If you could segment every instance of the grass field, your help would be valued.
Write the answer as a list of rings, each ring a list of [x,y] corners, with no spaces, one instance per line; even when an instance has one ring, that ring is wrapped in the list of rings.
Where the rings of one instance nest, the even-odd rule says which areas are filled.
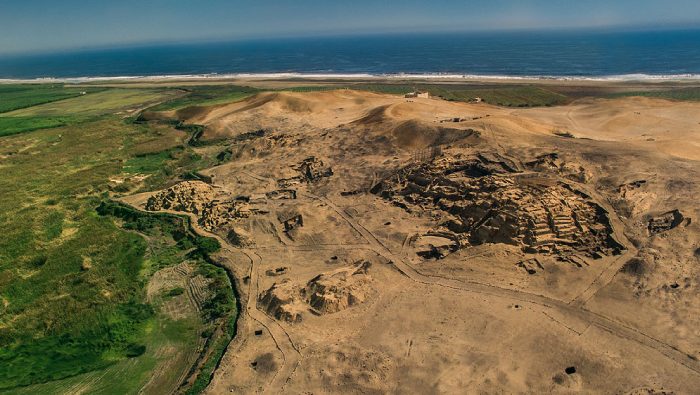
[[[116,361],[106,368],[47,383],[11,389],[7,394],[59,394],[82,391],[92,394],[110,394],[163,393],[163,386],[171,388],[179,384],[180,375],[190,369],[185,355],[199,352],[199,338],[204,328],[222,323],[235,322],[236,311],[232,288],[222,269],[210,265],[203,256],[204,252],[213,252],[220,248],[216,240],[198,237],[191,233],[175,245],[171,243],[175,231],[182,228],[182,222],[187,223],[187,218],[164,214],[147,214],[110,202],[104,202],[97,209],[97,213],[119,220],[123,228],[149,235],[149,251],[142,265],[140,277],[147,278],[160,269],[184,261],[197,268],[196,274],[202,274],[213,281],[210,286],[211,294],[200,316],[187,317],[176,320],[154,314],[145,321],[139,332],[139,339],[145,346],[142,354]],[[216,364],[220,355],[216,353],[221,347],[227,345],[230,338],[223,336],[212,341],[213,352],[205,365]],[[168,371],[163,372],[154,380],[151,373],[161,364],[168,364]],[[168,300],[172,295],[163,291],[160,300]],[[150,304],[157,310],[163,304],[157,300]],[[208,383],[206,371],[197,382]],[[194,252],[187,252],[198,245],[199,249]]]
[[[3,113],[33,106],[57,101],[81,96],[81,91],[90,94],[105,90],[107,88],[82,88],[69,86],[61,84],[0,84],[0,113]]]
[[[46,104],[38,105],[6,113],[4,116],[20,117],[37,116],[68,116],[72,115],[91,116],[134,110],[156,102],[179,96],[182,92],[172,89],[157,89],[108,89]]]
[[[145,281],[143,269],[151,258],[145,259],[147,242],[136,233],[118,228],[113,218],[98,215],[95,210],[114,186],[110,178],[121,178],[133,183],[130,189],[153,188],[174,177],[177,170],[197,161],[197,156],[186,145],[187,134],[162,125],[136,125],[116,117],[103,117],[72,125],[31,131],[0,138],[0,165],[3,181],[0,185],[0,228],[4,229],[0,243],[0,366],[0,389],[58,380],[114,367],[137,358],[149,358],[150,329],[159,318],[150,306],[143,304]],[[136,173],[147,177],[144,182],[129,181]],[[57,105],[91,96],[87,95],[51,104]],[[147,372],[152,365],[145,362],[137,366]],[[148,96],[132,100],[140,102],[154,99]]]
[[[660,91],[638,92],[628,92],[609,95],[608,97],[612,98],[629,97],[636,96],[671,99],[681,101],[700,101],[700,89],[681,89],[679,90]]]
[[[186,95],[167,102],[162,103],[148,109],[152,111],[161,111],[176,110],[192,106],[203,106],[223,103],[241,100],[258,92],[258,89],[233,85],[205,85],[201,86],[189,86],[177,89],[189,92]]]
[[[48,116],[44,117],[0,117],[0,137],[15,134],[42,129],[58,127],[71,125],[86,121],[90,117],[72,116]]]

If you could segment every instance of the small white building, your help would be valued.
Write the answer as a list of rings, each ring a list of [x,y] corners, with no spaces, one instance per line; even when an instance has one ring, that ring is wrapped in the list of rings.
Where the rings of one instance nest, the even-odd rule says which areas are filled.
[[[405,94],[405,98],[429,98],[430,96],[431,95],[427,92],[424,92],[416,91],[414,92],[413,92]]]

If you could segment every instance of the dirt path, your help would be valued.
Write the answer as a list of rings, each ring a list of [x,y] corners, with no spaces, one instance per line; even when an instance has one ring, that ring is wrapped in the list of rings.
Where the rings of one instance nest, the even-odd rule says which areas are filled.
[[[280,325],[277,321],[271,318],[257,308],[257,295],[259,295],[259,266],[262,260],[258,254],[250,250],[243,249],[242,252],[250,258],[252,263],[248,302],[247,304],[246,311],[250,317],[265,327],[270,333],[278,348],[283,353],[283,362],[282,366],[276,373],[272,381],[265,390],[264,394],[277,394],[284,386],[291,376],[301,359],[301,355],[288,334]]]

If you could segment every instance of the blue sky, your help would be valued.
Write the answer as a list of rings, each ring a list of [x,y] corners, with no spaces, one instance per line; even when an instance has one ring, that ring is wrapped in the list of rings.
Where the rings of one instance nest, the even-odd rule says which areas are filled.
[[[385,32],[481,30],[620,27],[631,28],[700,27],[700,0],[479,0],[352,0],[278,0],[123,0],[119,1],[79,0],[0,0],[0,54],[53,51],[146,43],[311,35],[380,33]]]

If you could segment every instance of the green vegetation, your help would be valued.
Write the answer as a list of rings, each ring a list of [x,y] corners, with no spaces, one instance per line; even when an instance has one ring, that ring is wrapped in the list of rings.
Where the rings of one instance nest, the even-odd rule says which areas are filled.
[[[295,92],[304,93],[310,92],[329,91],[342,89],[341,87],[327,86],[302,86],[298,87],[283,88],[279,91]]]
[[[121,111],[130,111],[164,100],[175,97],[181,94],[178,90],[158,88],[149,89],[145,88],[136,88],[130,89],[120,88],[116,89],[105,89],[71,98],[46,104],[34,106],[10,112],[8,116],[18,117],[35,116],[62,116],[77,115],[90,116],[99,115]]]
[[[609,95],[608,97],[612,98],[629,97],[636,96],[671,99],[681,101],[700,101],[700,89],[694,88],[689,89],[685,89],[662,91],[652,91],[626,92]]]
[[[185,294],[185,289],[182,287],[178,287],[171,289],[161,295],[164,297],[172,297],[182,295],[184,292]]]
[[[255,88],[232,85],[203,85],[199,86],[189,86],[176,88],[182,90],[189,92],[184,96],[152,107],[148,110],[155,111],[161,111],[176,110],[192,106],[204,106],[241,100],[261,91]]]
[[[108,117],[69,126],[37,130],[0,138],[0,165],[3,169],[3,181],[0,185],[0,228],[4,229],[0,243],[0,363],[0,389],[4,389],[56,380],[106,368],[148,352],[146,331],[155,319],[151,308],[144,304],[146,242],[140,235],[118,228],[112,218],[97,215],[95,209],[109,190],[111,177],[127,178],[133,175],[125,165],[142,155],[158,155],[161,167],[139,164],[139,171],[150,179],[164,181],[175,176],[176,164],[189,163],[191,157],[181,162],[172,156],[173,147],[182,147],[176,152],[193,154],[184,143],[185,134],[165,126],[136,125],[126,123],[121,119]]]
[[[449,101],[472,101],[477,98],[481,98],[485,102],[491,104],[513,107],[544,106],[550,106],[564,101],[568,99],[566,96],[535,86],[529,86],[509,87],[490,89],[457,90],[453,89],[446,89],[438,87],[430,87],[423,89],[435,96],[439,96]]]
[[[222,328],[219,333],[210,327],[202,333],[203,337],[210,338],[208,346],[212,351],[193,385],[188,389],[187,394],[199,394],[210,382],[214,370],[229,343],[235,334],[235,323],[237,315],[237,306],[231,283],[224,269],[213,265],[208,260],[208,255],[219,251],[221,246],[218,240],[195,235],[190,228],[188,217],[165,214],[144,213],[114,202],[103,202],[97,210],[102,215],[110,215],[122,219],[124,228],[133,229],[152,235],[156,232],[179,240],[175,247],[166,248],[160,253],[154,254],[150,268],[151,272],[184,260],[182,256],[177,259],[162,260],[162,255],[173,257],[173,251],[195,249],[185,256],[198,264],[197,274],[201,275],[212,280],[208,287],[211,294],[203,306],[202,315],[205,322],[217,323]],[[174,288],[162,294],[166,298],[176,296],[185,292],[184,288]]]
[[[354,86],[350,88],[357,90],[367,91],[385,94],[404,95],[408,93],[416,91],[416,88],[410,86],[404,85],[370,85],[366,86]]]
[[[137,357],[129,358],[111,365],[105,368],[62,379],[41,384],[36,384],[24,387],[18,387],[2,391],[2,395],[32,395],[43,394],[58,395],[79,393],[109,395],[137,394],[144,385],[150,379],[150,375],[162,360],[161,356],[157,354],[162,348],[176,347],[180,350],[192,348],[196,348],[196,338],[183,338],[183,333],[196,333],[197,329],[190,320],[183,320],[172,322],[164,321],[167,326],[160,330],[158,320],[151,318],[143,325],[140,336],[142,343],[147,345],[145,353]],[[145,390],[146,394],[151,393]]]
[[[42,129],[66,126],[86,121],[90,118],[77,116],[51,116],[49,117],[0,117],[0,137],[15,134]]]
[[[0,113],[12,111],[42,104],[49,103],[70,98],[81,96],[81,92],[88,94],[95,93],[103,90],[106,88],[91,88],[73,87],[62,84],[20,84],[4,85],[0,85]]]
[[[13,348],[0,351],[0,361],[4,367],[0,372],[1,388],[8,388],[55,380],[106,367],[121,359],[141,356],[146,350],[146,345],[140,342],[139,332],[143,323],[151,317],[153,313],[149,306],[132,301],[101,312],[103,321],[93,328],[83,330],[77,333],[65,333],[59,336],[46,337],[32,342],[25,342]]]
[[[210,356],[203,366],[193,385],[183,394],[188,395],[196,395],[201,393],[211,381],[214,371],[225,351],[228,345],[235,335],[236,327],[235,319],[237,314],[233,313],[227,321],[224,322],[221,329],[222,331],[221,335],[217,338],[211,340],[209,346],[212,351]]]
[[[155,153],[138,154],[126,160],[124,164],[124,171],[128,173],[137,174],[151,174],[163,169],[167,173],[172,173],[172,169],[167,168],[167,163],[172,163],[174,167],[179,167],[176,165],[186,163],[197,159],[197,155],[191,151],[187,151],[183,146]]]
[[[187,395],[195,395],[200,393],[204,390],[211,380],[215,369],[224,353],[228,345],[235,335],[236,331],[236,319],[238,311],[237,301],[231,292],[232,288],[230,281],[223,269],[209,265],[211,266],[204,266],[200,269],[200,273],[215,280],[208,286],[215,295],[207,301],[204,307],[204,313],[208,318],[214,320],[221,317],[221,332],[217,335],[217,331],[207,330],[211,333],[202,333],[210,339],[208,346],[212,351],[210,357],[204,364],[200,372],[192,386],[184,393]]]

